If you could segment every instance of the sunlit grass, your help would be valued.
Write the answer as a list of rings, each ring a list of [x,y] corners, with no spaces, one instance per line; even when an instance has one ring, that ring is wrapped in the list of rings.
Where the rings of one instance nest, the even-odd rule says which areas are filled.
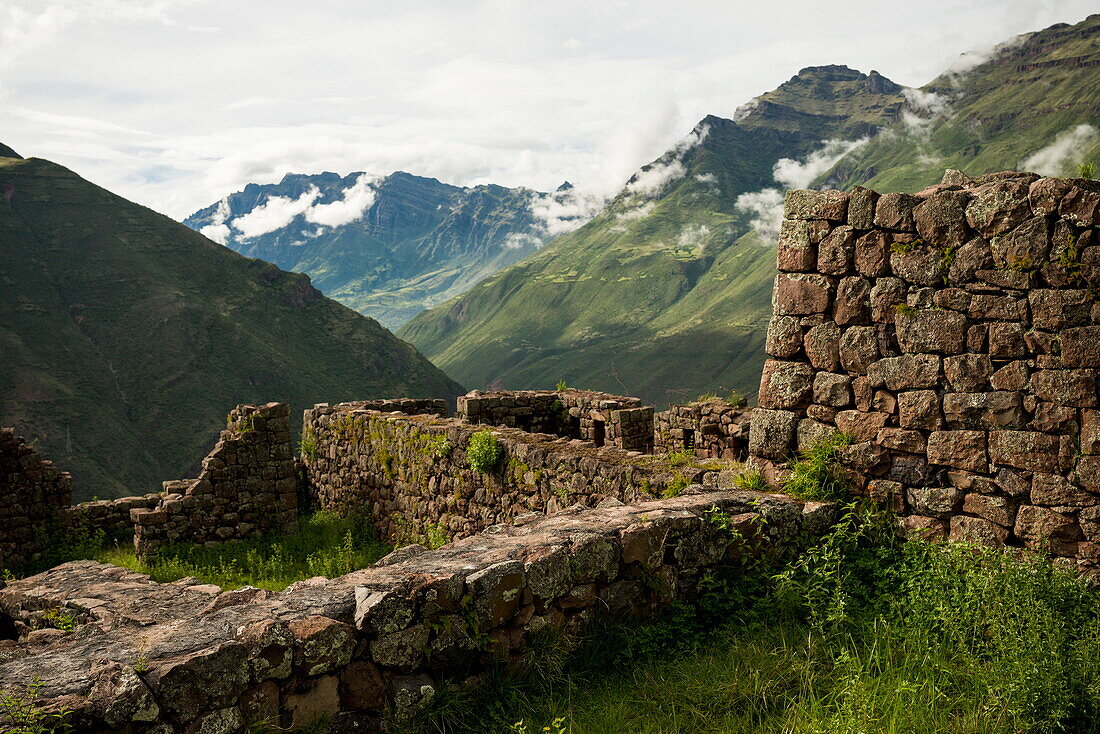
[[[294,582],[316,576],[334,577],[371,565],[391,549],[379,541],[373,525],[367,517],[345,516],[323,511],[300,518],[298,531],[292,534],[245,541],[234,541],[211,547],[186,545],[173,546],[164,550],[155,562],[143,563],[137,559],[131,544],[122,541],[104,548],[94,557],[99,561],[127,567],[149,575],[155,581],[168,582],[192,576],[227,589],[249,586],[279,591]]]

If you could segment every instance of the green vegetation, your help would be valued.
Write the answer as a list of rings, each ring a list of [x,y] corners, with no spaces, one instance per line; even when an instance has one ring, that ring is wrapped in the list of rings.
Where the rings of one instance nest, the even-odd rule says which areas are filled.
[[[475,433],[470,437],[467,449],[467,461],[469,466],[479,472],[487,474],[497,467],[504,453],[504,447],[490,430],[486,429]]]
[[[750,232],[753,217],[735,206],[739,195],[777,186],[772,169],[780,158],[802,159],[828,138],[855,141],[884,126],[888,134],[873,136],[810,185],[848,189],[857,183],[881,191],[916,191],[940,181],[945,167],[959,168],[970,176],[1017,167],[1065,131],[1083,123],[1100,125],[1100,88],[1095,81],[1097,15],[1074,26],[1040,31],[1025,41],[1019,52],[1028,59],[1028,69],[1021,72],[1016,54],[993,60],[962,74],[947,74],[921,89],[946,106],[942,113],[913,128],[911,115],[897,115],[904,102],[900,88],[880,76],[866,76],[838,67],[808,68],[761,99],[765,101],[736,122],[711,116],[699,123],[709,131],[704,140],[677,158],[686,173],[646,200],[624,189],[598,217],[454,299],[417,316],[398,332],[458,380],[475,387],[498,383],[513,387],[547,384],[558,378],[602,390],[636,395],[657,406],[680,402],[711,385],[732,385],[752,398],[757,392],[775,267],[772,242]],[[1100,156],[1099,142],[1078,154],[1086,160]],[[954,253],[941,252],[941,272],[949,266]],[[671,150],[654,163],[670,164],[677,154]],[[897,245],[903,252],[916,244]]]
[[[899,316],[910,317],[914,316],[918,313],[918,309],[909,305],[905,302],[900,302],[893,305],[894,310]]]
[[[65,734],[73,730],[70,720],[73,713],[65,708],[47,711],[38,703],[42,682],[36,678],[26,691],[20,692],[0,689],[0,722],[12,726],[3,730],[8,734]]]
[[[5,367],[0,373],[0,392],[5,398],[0,424],[28,426],[41,438],[38,450],[74,475],[76,500],[124,496],[169,478],[187,477],[215,437],[229,407],[280,399],[298,409],[316,403],[394,395],[454,397],[463,390],[409,346],[372,321],[317,293],[305,277],[238,255],[162,215],[122,199],[45,160],[0,158],[0,178],[20,193],[10,204],[0,200],[0,271],[5,277],[0,303],[0,347]]]
[[[132,546],[118,543],[94,553],[95,560],[127,567],[150,575],[154,581],[168,582],[191,576],[227,589],[249,586],[279,591],[292,583],[315,576],[336,577],[370,565],[390,551],[390,547],[378,541],[373,524],[368,517],[357,515],[344,516],[322,511],[301,518],[298,531],[288,535],[277,535],[262,539],[230,542],[211,547],[188,545],[173,546],[163,550],[155,561],[143,563],[136,559]]]
[[[1036,554],[958,544],[940,545],[897,538],[894,517],[865,503],[849,504],[833,532],[800,553],[773,563],[752,562],[703,581],[704,594],[694,605],[676,604],[655,622],[598,630],[578,648],[557,637],[542,642],[522,667],[522,675],[490,674],[481,693],[443,690],[431,714],[418,722],[421,732],[475,732],[562,731],[572,734],[742,734],[820,734],[868,732],[990,734],[1100,731],[1100,593],[1075,574]]]
[[[837,459],[839,451],[851,444],[851,438],[838,432],[827,438],[819,441],[800,454],[797,459],[790,464],[790,472],[780,483],[783,492],[802,499],[820,501],[842,501],[851,498],[851,490]]]
[[[561,392],[567,390],[568,386],[565,380],[558,380],[555,386],[555,391]]]
[[[1077,175],[1081,178],[1091,180],[1096,177],[1097,167],[1096,163],[1093,161],[1087,161],[1078,165]]]
[[[757,468],[753,468],[745,471],[734,477],[733,483],[735,488],[744,490],[766,492],[770,490],[766,479],[761,470]]]

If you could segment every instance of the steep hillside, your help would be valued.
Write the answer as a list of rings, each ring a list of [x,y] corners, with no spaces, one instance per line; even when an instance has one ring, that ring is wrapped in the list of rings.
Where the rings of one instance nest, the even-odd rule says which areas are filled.
[[[1007,45],[968,72],[946,74],[921,90],[903,89],[875,72],[865,75],[843,67],[813,67],[738,109],[732,120],[709,116],[672,150],[637,173],[608,207],[584,227],[556,239],[528,259],[483,282],[467,294],[422,314],[397,332],[467,385],[552,385],[556,380],[640,395],[658,404],[702,392],[735,388],[752,395],[757,388],[774,266],[775,225],[785,188],[868,185],[880,190],[914,190],[939,180],[945,167],[958,167],[973,175],[1055,158],[1067,147],[1066,165],[1100,155],[1089,125],[1100,125],[1099,15],[1072,26],[1058,25]],[[1085,144],[1063,137],[1074,131]]]
[[[0,422],[38,440],[41,451],[73,474],[78,495],[118,496],[158,490],[160,481],[189,475],[224,421],[227,409],[240,402],[281,400],[299,409],[312,403],[404,394],[453,398],[462,388],[375,322],[321,295],[304,275],[287,273],[265,262],[245,258],[171,220],[92,185],[64,167],[39,159],[0,158],[0,188],[10,192],[10,202],[0,199],[0,417]]]
[[[578,230],[557,238],[537,253],[475,287],[468,294],[414,318],[400,333],[459,379],[473,385],[546,386],[561,378],[572,384],[638,395],[659,404],[693,396],[705,390],[754,390],[763,358],[763,335],[768,317],[774,253],[751,229],[754,213],[737,206],[737,195],[774,185],[772,168],[781,157],[802,157],[820,148],[822,138],[859,139],[894,121],[902,108],[901,88],[877,74],[865,75],[841,66],[806,68],[781,87],[738,112],[738,121],[709,116],[673,149],[638,172],[602,213]]]
[[[861,183],[880,191],[915,190],[939,181],[944,168],[957,168],[971,175],[1013,168],[1026,169],[1040,168],[1047,175],[1076,175],[1076,164],[1089,160],[1100,161],[1100,55],[1100,13],[1074,25],[1061,24],[1005,42],[986,61],[966,71],[945,73],[909,97],[913,102],[908,115],[889,131],[843,160],[823,181],[843,187]]]
[[[190,216],[183,223],[246,255],[261,258],[288,270],[310,274],[316,286],[329,296],[395,329],[421,311],[467,291],[474,283],[533,252],[567,218],[548,221],[547,216],[570,205],[573,193],[567,186],[552,194],[488,185],[463,188],[400,172],[381,178],[361,173],[348,174],[286,175],[279,184],[250,186]]]

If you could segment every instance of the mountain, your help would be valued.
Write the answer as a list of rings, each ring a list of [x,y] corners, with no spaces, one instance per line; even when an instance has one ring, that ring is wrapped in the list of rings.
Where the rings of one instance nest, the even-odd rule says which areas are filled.
[[[900,87],[876,73],[866,75],[841,66],[806,68],[785,84],[739,111],[734,120],[708,116],[671,150],[639,171],[599,215],[577,230],[557,238],[534,255],[482,282],[466,294],[415,318],[399,332],[442,366],[471,385],[546,386],[562,379],[571,384],[640,396],[658,404],[694,397],[705,390],[754,389],[763,359],[763,336],[769,316],[774,252],[752,229],[753,212],[737,207],[738,194],[773,186],[773,165],[782,157],[802,157],[820,148],[822,136],[858,140],[897,120],[904,102]]]
[[[1076,165],[1089,160],[1100,161],[1100,35],[1100,13],[1074,25],[1060,24],[1004,42],[978,64],[964,71],[952,70],[911,94],[908,115],[886,135],[881,135],[840,162],[821,182],[842,187],[860,184],[882,191],[917,190],[940,180],[944,168],[957,168],[973,175],[1005,169],[1032,169],[1048,175],[1076,175]]]
[[[0,204],[0,411],[0,423],[37,440],[41,452],[73,475],[77,495],[108,497],[158,491],[161,480],[190,477],[226,419],[226,412],[237,403],[277,400],[302,408],[317,402],[399,395],[455,397],[463,388],[377,323],[321,295],[305,275],[287,273],[270,264],[242,256],[157,213],[112,194],[48,160],[0,158]]]
[[[877,73],[864,74],[841,66],[811,67],[738,109],[730,119],[708,116],[666,154],[638,171],[608,206],[582,228],[552,240],[533,255],[487,279],[467,293],[417,316],[397,333],[466,385],[545,386],[562,379],[568,383],[640,396],[658,405],[733,387],[752,397],[757,390],[774,268],[774,246],[784,189],[866,184],[882,191],[919,189],[940,179],[945,166],[958,167],[973,175],[1020,166],[1031,159],[1058,157],[1064,135],[1088,138],[1100,118],[1097,31],[1100,15],[1073,26],[1058,25],[1007,44],[967,71],[947,73],[922,89],[903,88]],[[1097,146],[1071,148],[1072,159],[1098,158]]]
[[[399,171],[383,178],[359,172],[343,176],[328,172],[315,175],[288,174],[276,185],[251,185],[188,217],[183,223],[245,255],[261,258],[288,270],[310,274],[316,286],[329,296],[395,329],[421,311],[465,292],[477,282],[528,255],[577,216],[574,190],[566,184],[553,194],[493,185],[458,187]]]

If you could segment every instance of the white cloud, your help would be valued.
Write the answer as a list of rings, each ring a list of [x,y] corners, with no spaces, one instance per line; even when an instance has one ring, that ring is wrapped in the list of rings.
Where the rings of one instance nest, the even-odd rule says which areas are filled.
[[[537,223],[537,228],[543,241],[578,228],[595,216],[607,201],[604,197],[594,193],[581,191],[573,187],[546,194],[533,193],[531,197],[531,212]]]
[[[309,210],[321,193],[316,187],[312,187],[295,199],[278,196],[268,197],[264,203],[245,214],[232,220],[231,225],[245,240],[278,230],[290,224],[295,218]]]
[[[307,221],[329,227],[339,227],[360,219],[374,203],[376,196],[375,187],[382,178],[369,174],[361,174],[352,186],[343,190],[341,199],[328,203],[315,205],[304,212]]]
[[[225,220],[229,219],[230,211],[227,197],[220,201],[214,213],[210,218],[209,223],[198,230],[201,234],[222,245],[226,245],[231,235],[231,231]]]
[[[855,141],[847,141],[835,139],[824,141],[821,148],[812,152],[801,161],[785,158],[778,160],[773,166],[773,179],[785,189],[806,189],[827,172],[846,155],[869,142],[870,138],[865,137]],[[783,215],[784,192],[778,188],[766,188],[759,191],[742,193],[734,203],[737,208],[752,215],[751,225],[759,231],[765,242],[773,242],[778,234]]]
[[[695,180],[702,183],[717,183],[717,177],[713,174],[708,173],[706,174],[698,174],[694,176]]]
[[[653,198],[659,195],[668,184],[686,174],[683,158],[689,151],[706,139],[710,131],[709,127],[705,125],[696,129],[680,140],[659,160],[639,170],[625,186],[626,192],[640,198]]]
[[[702,253],[706,246],[711,230],[709,226],[702,224],[689,224],[682,227],[677,236],[676,246],[678,250],[691,250],[698,254]]]
[[[948,95],[909,87],[902,89],[903,95],[910,107],[918,112],[928,115],[941,115],[949,109],[950,99]]]
[[[1051,144],[1036,152],[1021,163],[1020,169],[1048,176],[1058,176],[1074,172],[1068,169],[1080,161],[1081,150],[1094,144],[1100,137],[1100,130],[1089,124],[1081,124],[1061,132]]]
[[[175,217],[185,216],[250,183],[275,183],[286,173],[407,170],[464,186],[490,182],[546,191],[568,178],[582,190],[613,196],[640,165],[656,158],[705,115],[733,116],[739,105],[782,83],[801,67],[831,63],[878,70],[900,84],[920,86],[935,77],[964,47],[986,45],[1060,21],[1074,22],[1095,11],[1095,0],[935,0],[897,5],[884,14],[879,0],[855,0],[833,7],[809,0],[764,4],[695,0],[689,13],[675,3],[647,0],[593,5],[580,0],[518,5],[486,0],[457,3],[278,3],[278,13],[259,0],[214,4],[208,0],[5,0],[0,5],[0,140],[25,154],[49,158],[122,195]],[[106,124],[35,120],[15,113],[18,108]],[[384,74],[363,74],[362,69],[386,69]]]
[[[655,207],[655,202],[650,201],[633,208],[615,214],[617,220],[627,222],[640,219],[650,214]]]

